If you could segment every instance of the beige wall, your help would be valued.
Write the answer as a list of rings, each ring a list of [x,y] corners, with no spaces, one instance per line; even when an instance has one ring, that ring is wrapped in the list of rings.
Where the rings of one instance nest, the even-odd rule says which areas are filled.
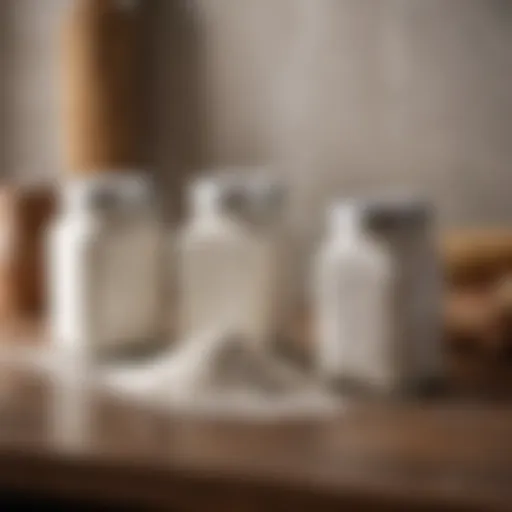
[[[59,139],[57,116],[57,63],[55,58],[56,28],[64,5],[70,0],[0,0],[0,16],[5,27],[0,55],[0,64],[1,80],[4,84],[2,99],[4,116],[2,120],[3,136],[7,137],[4,152],[5,166],[1,171],[3,175],[28,176],[40,176],[51,175],[59,164],[57,159]]]
[[[316,225],[323,200],[339,191],[363,190],[385,184],[412,184],[432,197],[439,206],[442,220],[450,224],[511,222],[512,158],[512,3],[508,0],[188,0],[149,0],[148,12],[153,22],[156,71],[151,107],[153,132],[148,136],[151,162],[160,169],[171,197],[177,198],[186,173],[203,165],[274,162],[277,170],[290,181],[294,218],[301,223]],[[4,44],[0,64],[8,82],[2,95],[9,143],[5,159],[10,174],[50,175],[59,169],[58,149],[55,32],[61,12],[70,0],[2,0],[0,9],[10,12],[9,44]]]

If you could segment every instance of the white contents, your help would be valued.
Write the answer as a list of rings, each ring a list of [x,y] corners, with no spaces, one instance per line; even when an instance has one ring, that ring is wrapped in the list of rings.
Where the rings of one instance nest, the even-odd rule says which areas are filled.
[[[393,352],[392,265],[390,257],[384,249],[364,232],[360,224],[359,212],[356,205],[348,203],[335,206],[331,212],[331,232],[321,248],[315,262],[313,308],[316,338],[318,342],[317,363],[320,374],[329,379],[341,379],[384,390],[393,388],[396,375],[394,366],[395,356]]]
[[[192,338],[202,333],[216,329],[218,325],[228,326],[231,332],[237,332],[254,346],[263,346],[275,333],[277,317],[275,313],[278,282],[276,272],[278,261],[274,243],[275,239],[263,230],[259,230],[229,214],[223,203],[223,189],[213,182],[205,180],[200,182],[192,189],[194,210],[192,218],[185,228],[179,241],[177,266],[179,317],[179,334],[182,339]]]
[[[393,281],[393,303],[395,322],[395,333],[396,361],[403,391],[429,391],[431,385],[441,384],[445,375],[442,335],[442,292],[443,280],[433,227],[433,217],[428,204],[420,197],[410,194],[383,193],[374,199],[367,202],[365,208],[373,222],[372,232],[392,255],[397,271]]]
[[[288,329],[293,306],[292,273],[292,267],[294,263],[293,246],[293,241],[290,236],[292,230],[287,226],[283,213],[286,202],[286,194],[284,184],[266,169],[252,168],[250,172],[241,173],[239,169],[226,178],[227,184],[232,183],[234,191],[238,191],[240,197],[233,212],[263,238],[269,246],[269,262],[268,271],[272,292],[267,299],[269,303],[269,310],[273,318],[269,320],[275,327],[275,340],[282,340]]]
[[[193,339],[184,340],[177,348],[161,355],[153,362],[115,369],[111,368],[104,372],[102,385],[115,394],[172,411],[205,415],[248,417],[258,419],[322,416],[333,413],[339,409],[338,403],[323,389],[294,368],[275,358],[266,350],[255,350],[242,337],[225,335],[221,331],[201,334]]]
[[[100,353],[148,342],[158,336],[161,280],[160,271],[162,237],[158,223],[148,211],[145,184],[133,176],[116,176],[84,180],[67,184],[64,189],[65,207],[51,229],[49,244],[49,280],[52,336],[60,348],[86,355]]]

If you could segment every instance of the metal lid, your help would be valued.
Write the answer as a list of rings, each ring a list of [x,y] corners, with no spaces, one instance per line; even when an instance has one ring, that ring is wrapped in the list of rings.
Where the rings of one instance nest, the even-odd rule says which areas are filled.
[[[285,189],[283,184],[276,178],[261,172],[242,171],[233,169],[227,169],[215,172],[197,180],[190,186],[190,202],[193,210],[198,208],[199,194],[207,194],[199,191],[202,187],[210,189],[209,195],[216,195],[217,207],[246,220],[255,223],[261,223],[270,222],[280,215],[284,206]]]
[[[254,215],[269,216],[279,215],[282,211],[284,207],[286,196],[284,183],[277,178],[267,175],[254,175],[247,178],[243,187],[248,206]]]
[[[103,175],[87,177],[68,181],[64,187],[64,204],[67,209],[102,212],[135,209],[150,206],[153,196],[152,192],[153,188],[145,176],[140,176],[132,174],[120,175]]]
[[[367,198],[362,201],[362,206],[366,223],[370,229],[380,229],[403,228],[407,227],[416,228],[429,225],[433,221],[434,213],[433,205],[424,197],[410,193],[408,194],[391,193],[379,196]]]

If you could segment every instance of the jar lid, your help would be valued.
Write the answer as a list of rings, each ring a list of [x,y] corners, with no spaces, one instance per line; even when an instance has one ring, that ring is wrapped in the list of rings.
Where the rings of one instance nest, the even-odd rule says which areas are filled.
[[[433,222],[434,218],[434,208],[431,202],[427,200],[424,196],[410,192],[389,192],[376,196],[367,198],[362,201],[365,214],[365,221],[370,228],[377,229],[415,227],[426,226]]]
[[[211,206],[216,202],[216,207],[253,223],[263,223],[274,219],[282,210],[284,203],[285,189],[283,183],[276,178],[258,170],[228,168],[220,170],[213,171],[192,183],[189,192],[189,201],[193,210],[206,207],[206,201]]]
[[[153,188],[146,175],[132,173],[125,174],[101,174],[71,179],[65,183],[63,191],[65,206],[70,209],[82,209],[105,212],[123,208],[138,207],[151,204]]]

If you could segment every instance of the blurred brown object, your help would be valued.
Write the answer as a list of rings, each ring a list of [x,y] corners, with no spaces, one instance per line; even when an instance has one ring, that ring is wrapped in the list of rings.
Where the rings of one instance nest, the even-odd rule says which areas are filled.
[[[55,194],[51,187],[45,186],[17,185],[5,185],[0,188],[0,321],[4,324],[40,315],[44,308],[44,234],[55,205]]]
[[[442,256],[446,267],[446,275],[449,283],[459,286],[464,286],[470,284],[488,284],[498,279],[506,273],[512,271],[512,231],[504,228],[482,228],[480,229],[463,230],[453,233],[448,233],[442,238],[441,245]]]
[[[448,342],[451,346],[477,349],[489,354],[499,355],[512,349],[512,230],[500,229],[481,229],[449,234],[442,240],[442,256],[445,266],[447,281],[447,289],[445,307],[445,328]]]
[[[493,289],[494,298],[500,317],[501,327],[503,335],[503,348],[507,355],[512,355],[512,271],[502,276]]]
[[[445,316],[445,335],[453,347],[459,350],[469,350],[482,349],[486,351],[493,352],[499,349],[502,342],[502,330],[500,312],[491,294],[481,290],[464,289],[466,290],[451,290],[446,294],[444,310]]]
[[[504,314],[512,316],[512,272],[509,272],[499,279],[494,288],[495,300],[496,300],[500,310]]]
[[[80,0],[74,3],[63,29],[62,60],[66,162],[69,172],[82,174],[139,167],[140,154],[138,145],[139,85],[140,73],[138,69],[140,26],[138,2],[124,2],[113,0]]]

